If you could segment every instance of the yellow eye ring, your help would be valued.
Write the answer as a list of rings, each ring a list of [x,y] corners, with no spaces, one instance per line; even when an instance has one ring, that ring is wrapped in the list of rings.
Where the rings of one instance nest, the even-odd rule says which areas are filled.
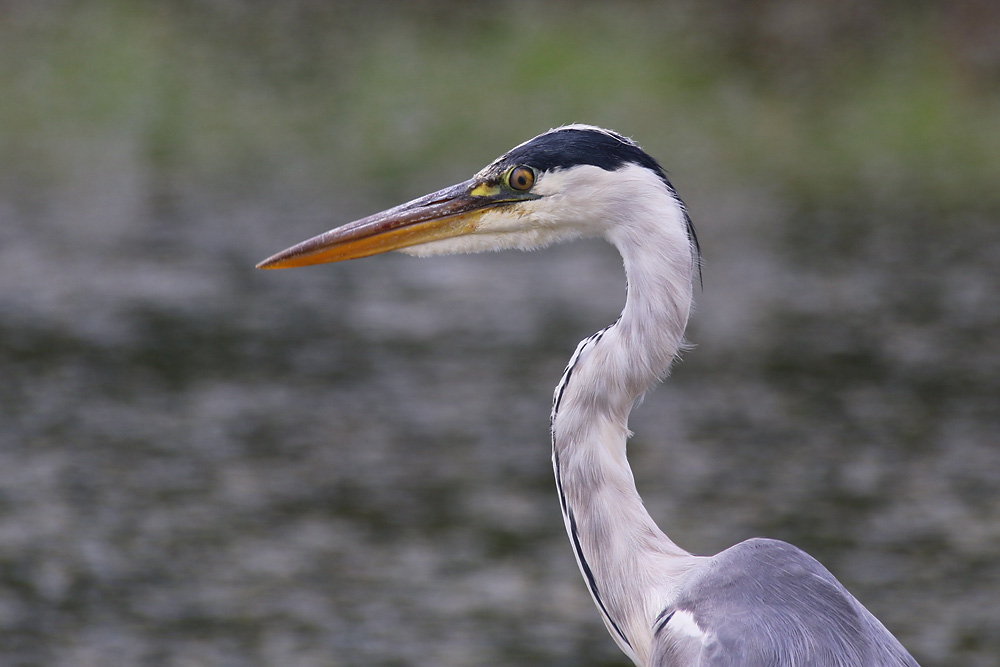
[[[512,189],[520,191],[527,191],[534,185],[535,179],[534,171],[530,167],[522,166],[514,167],[508,174],[507,179],[508,184]]]

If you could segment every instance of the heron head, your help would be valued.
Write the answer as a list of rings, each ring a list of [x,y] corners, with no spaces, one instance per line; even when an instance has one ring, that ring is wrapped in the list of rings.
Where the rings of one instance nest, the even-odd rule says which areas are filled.
[[[609,130],[583,125],[570,125],[548,131],[506,152],[470,179],[324,233],[282,251],[258,264],[258,268],[287,268],[358,258],[395,250],[420,256],[516,249],[529,250],[576,238],[607,235],[618,220],[636,215],[636,208],[654,208],[666,201],[683,209],[661,166],[631,140]],[[686,233],[694,240],[689,221]]]

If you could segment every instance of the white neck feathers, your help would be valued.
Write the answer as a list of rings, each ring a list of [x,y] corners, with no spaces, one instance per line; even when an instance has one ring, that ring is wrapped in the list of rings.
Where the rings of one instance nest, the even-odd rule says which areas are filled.
[[[604,235],[622,253],[628,282],[627,301],[621,316],[615,323],[581,342],[556,390],[552,416],[553,460],[564,518],[581,570],[607,626],[622,649],[638,664],[644,663],[652,638],[652,620],[673,593],[671,580],[646,580],[646,573],[674,570],[679,578],[695,559],[678,547],[658,528],[644,508],[626,458],[627,420],[634,402],[651,385],[665,376],[683,344],[683,335],[692,303],[692,282],[698,267],[682,204],[654,173],[639,167],[625,167],[634,171],[628,179],[615,178],[616,192],[621,195],[619,207],[602,207]],[[628,192],[630,184],[643,191]]]

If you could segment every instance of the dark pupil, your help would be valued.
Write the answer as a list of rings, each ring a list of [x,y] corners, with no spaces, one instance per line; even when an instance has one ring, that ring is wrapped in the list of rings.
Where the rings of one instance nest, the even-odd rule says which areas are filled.
[[[518,187],[526,187],[528,184],[528,177],[524,171],[525,170],[518,170],[515,174],[515,182]]]

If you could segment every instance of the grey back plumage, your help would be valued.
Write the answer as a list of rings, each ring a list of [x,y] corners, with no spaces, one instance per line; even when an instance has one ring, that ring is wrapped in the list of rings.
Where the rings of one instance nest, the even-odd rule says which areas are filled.
[[[681,594],[661,616],[654,639],[653,667],[695,666],[729,667],[810,665],[816,667],[917,667],[917,663],[894,637],[819,562],[795,546],[779,541],[759,538],[745,541],[704,561],[690,573],[681,585]],[[688,614],[702,633],[678,631],[669,621],[678,614]]]

